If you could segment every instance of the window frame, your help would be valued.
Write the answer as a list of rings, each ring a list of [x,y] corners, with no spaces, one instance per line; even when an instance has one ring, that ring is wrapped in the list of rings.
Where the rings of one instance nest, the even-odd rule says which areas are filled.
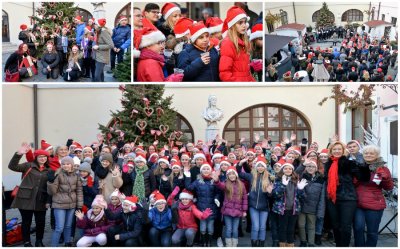
[[[361,22],[365,19],[364,18],[363,12],[357,9],[348,9],[342,14],[341,21],[344,22]]]

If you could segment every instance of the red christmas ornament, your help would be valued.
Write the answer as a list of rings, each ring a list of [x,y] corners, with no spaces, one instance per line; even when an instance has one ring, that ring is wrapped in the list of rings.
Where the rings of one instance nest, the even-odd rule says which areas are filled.
[[[144,96],[143,100],[147,108],[149,107],[149,105],[150,101],[145,97]]]
[[[130,116],[131,119],[135,117],[133,116],[137,116],[135,115],[139,113],[138,112],[136,109],[133,109]]]
[[[125,85],[121,84],[120,86],[119,84],[119,90],[122,92],[126,91]]]

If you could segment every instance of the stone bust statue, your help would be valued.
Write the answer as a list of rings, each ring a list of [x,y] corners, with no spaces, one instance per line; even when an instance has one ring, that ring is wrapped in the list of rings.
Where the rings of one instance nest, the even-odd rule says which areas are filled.
[[[215,126],[217,122],[221,120],[223,117],[223,110],[220,109],[216,106],[217,102],[217,97],[214,95],[210,95],[208,99],[208,106],[203,112],[203,117],[206,121],[209,127],[211,126]]]

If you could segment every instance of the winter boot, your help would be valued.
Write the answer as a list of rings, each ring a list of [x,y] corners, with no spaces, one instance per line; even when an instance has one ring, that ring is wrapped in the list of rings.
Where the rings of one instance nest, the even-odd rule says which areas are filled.
[[[279,242],[279,247],[286,247],[286,242]]]
[[[232,238],[225,238],[226,246],[227,247],[232,247]]]
[[[307,247],[307,242],[306,241],[301,241],[300,244],[299,248],[300,247]]]
[[[265,241],[266,240],[259,240],[258,243],[258,247],[264,247]]]
[[[205,247],[211,247],[211,243],[212,235],[208,234],[206,234],[205,237]]]
[[[251,240],[251,247],[257,247],[257,240]]]
[[[237,247],[238,245],[238,239],[236,238],[232,238],[232,247]]]
[[[294,247],[294,243],[286,243],[286,247]]]
[[[37,239],[35,243],[35,247],[45,247],[41,239]]]
[[[32,247],[34,246],[30,243],[32,242],[25,242],[24,245],[24,247]]]
[[[272,247],[279,247],[279,241],[278,240],[274,240],[272,244]]]
[[[200,234],[200,239],[199,237],[200,243],[200,247],[205,247],[206,246],[205,237],[207,235],[203,234]]]
[[[316,234],[315,237],[315,244],[317,245],[321,245],[322,244],[321,239],[322,235],[320,235]]]
[[[217,247],[224,247],[224,246],[223,242],[222,237],[218,237],[217,242]]]

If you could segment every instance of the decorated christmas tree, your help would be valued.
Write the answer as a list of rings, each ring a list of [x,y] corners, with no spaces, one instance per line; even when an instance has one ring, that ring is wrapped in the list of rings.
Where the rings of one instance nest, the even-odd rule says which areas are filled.
[[[34,26],[35,30],[33,32],[39,44],[37,48],[40,55],[43,52],[45,44],[51,39],[55,44],[54,38],[56,33],[61,33],[63,27],[67,27],[70,31],[69,36],[74,38],[73,22],[77,8],[75,7],[73,2],[41,2],[39,7],[35,10],[37,15],[31,17],[31,21]]]
[[[329,27],[334,25],[334,20],[332,16],[332,12],[329,9],[326,3],[327,2],[323,2],[323,6],[322,7],[319,11],[319,15],[317,18],[316,27],[318,28]]]
[[[118,63],[115,70],[114,71],[114,76],[121,82],[131,82],[131,74],[132,70],[131,65],[131,52],[129,49],[128,51],[125,55],[124,53],[124,59],[122,63]]]
[[[99,128],[104,136],[105,140],[108,144],[117,143],[121,138],[126,142],[135,142],[136,145],[141,144],[148,146],[157,141],[159,145],[163,145],[167,144],[171,146],[176,145],[181,145],[183,139],[182,132],[175,130],[176,112],[171,108],[172,96],[164,97],[164,85],[158,85],[120,85],[119,89],[122,91],[122,100],[121,98],[122,110],[115,112],[111,111],[111,121],[106,125],[99,124]]]

